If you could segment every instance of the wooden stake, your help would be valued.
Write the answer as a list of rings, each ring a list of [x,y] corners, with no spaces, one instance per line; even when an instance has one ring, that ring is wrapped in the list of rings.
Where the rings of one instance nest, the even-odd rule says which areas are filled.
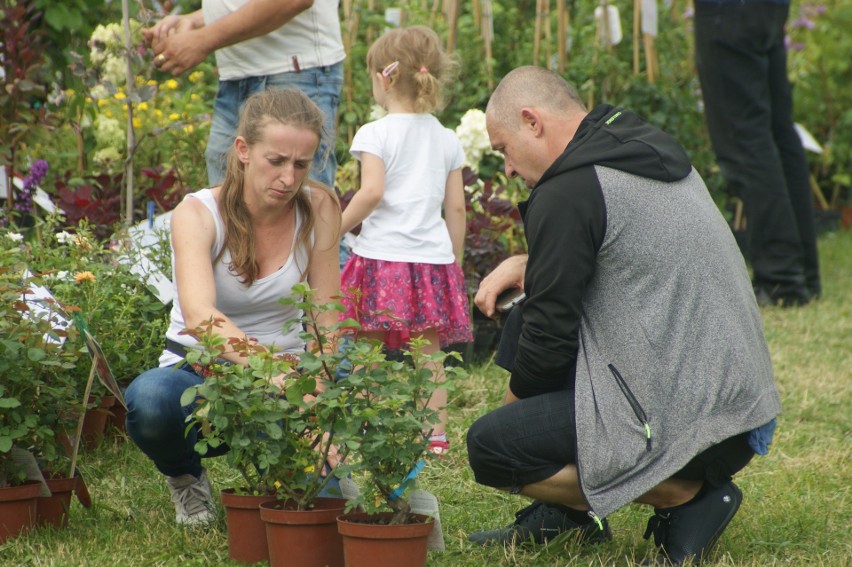
[[[534,39],[533,58],[532,65],[538,65],[540,54],[541,43],[542,23],[542,13],[543,11],[542,4],[544,0],[536,0],[536,13],[535,24]]]
[[[545,67],[550,68],[552,59],[552,43],[553,39],[552,34],[550,12],[550,0],[541,0],[544,8],[543,15],[543,20],[545,32]]]
[[[492,40],[491,33],[493,25],[492,7],[491,0],[482,0],[482,31],[484,40],[486,61],[487,81],[489,91],[493,89],[494,85],[494,81],[492,63],[493,56],[492,49]]]
[[[458,11],[459,6],[457,0],[447,0],[448,20],[447,48],[446,50],[448,54],[453,53],[456,41],[457,28],[458,22]]]
[[[565,4],[565,0],[557,0],[557,24],[558,70],[560,73],[564,73],[567,61],[567,52],[566,48],[567,38],[567,28]]]
[[[641,5],[641,0],[634,0],[633,37],[633,73],[636,77],[639,73],[639,53],[640,49],[639,45],[640,31]]]
[[[74,478],[75,474],[76,464],[79,448],[82,442],[82,432],[85,418],[86,410],[94,379],[96,372],[96,367],[97,361],[93,359],[91,368],[84,392],[83,403],[83,408],[79,417],[76,432],[75,438],[72,449],[70,468],[68,478]]]

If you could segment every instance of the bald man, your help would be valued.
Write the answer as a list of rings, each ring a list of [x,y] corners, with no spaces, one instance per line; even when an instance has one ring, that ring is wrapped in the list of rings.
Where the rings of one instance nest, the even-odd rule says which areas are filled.
[[[658,550],[650,563],[673,564],[702,560],[736,513],[743,495],[731,478],[757,454],[766,452],[780,407],[756,300],[743,259],[730,230],[680,144],[628,110],[603,104],[588,112],[576,92],[560,76],[538,67],[523,67],[510,72],[494,91],[485,114],[492,147],[504,155],[506,175],[522,178],[532,193],[521,205],[529,255],[510,258],[483,280],[474,301],[485,314],[494,316],[496,295],[512,287],[523,287],[528,298],[510,313],[496,360],[511,373],[504,405],[474,422],[467,435],[470,464],[478,483],[535,499],[508,527],[473,534],[470,540],[483,544],[542,543],[561,533],[572,532],[587,542],[609,539],[605,517],[633,501],[655,507],[644,537],[653,534]]]

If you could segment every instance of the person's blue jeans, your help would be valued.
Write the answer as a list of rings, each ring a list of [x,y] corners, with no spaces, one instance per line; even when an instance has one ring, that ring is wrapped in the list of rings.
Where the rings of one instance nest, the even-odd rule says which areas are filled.
[[[337,164],[334,154],[334,144],[336,128],[336,119],[343,79],[343,61],[334,65],[305,69],[298,72],[287,72],[278,74],[234,80],[220,81],[214,105],[213,117],[206,152],[206,157],[209,185],[214,186],[220,184],[224,178],[226,166],[226,157],[233,145],[239,122],[239,114],[243,104],[249,96],[264,89],[277,88],[297,88],[309,96],[323,112],[325,117],[324,132],[312,166],[311,177],[333,188]]]
[[[186,431],[187,424],[186,419],[192,412],[192,406],[181,406],[180,399],[185,389],[202,383],[203,379],[187,365],[176,367],[163,367],[149,370],[140,375],[128,386],[125,396],[128,409],[126,420],[126,428],[131,439],[154,463],[157,469],[164,474],[173,477],[189,473],[199,478],[202,472],[201,457],[194,448],[200,434],[197,426]],[[206,457],[220,456],[229,450],[226,445],[208,451]]]

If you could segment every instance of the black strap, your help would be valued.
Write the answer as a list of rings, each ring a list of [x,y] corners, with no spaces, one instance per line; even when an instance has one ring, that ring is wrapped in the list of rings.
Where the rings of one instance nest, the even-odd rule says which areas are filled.
[[[187,353],[187,347],[171,339],[166,338],[166,350],[180,357],[185,358]]]

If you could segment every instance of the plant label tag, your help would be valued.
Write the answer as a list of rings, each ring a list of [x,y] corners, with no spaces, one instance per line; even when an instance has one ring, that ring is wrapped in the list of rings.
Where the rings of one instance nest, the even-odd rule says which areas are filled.
[[[339,484],[343,497],[348,500],[352,500],[356,498],[360,495],[360,489],[358,485],[351,478],[345,477],[340,479]]]
[[[10,452],[12,462],[23,469],[26,475],[27,479],[40,482],[40,496],[47,497],[52,495],[45,481],[39,466],[33,454],[29,451],[13,446]]]
[[[443,551],[445,548],[439,512],[439,504],[436,496],[429,492],[421,489],[414,489],[409,493],[408,500],[412,512],[427,515],[434,518],[434,524],[432,532],[428,539],[427,546],[428,550]]]

